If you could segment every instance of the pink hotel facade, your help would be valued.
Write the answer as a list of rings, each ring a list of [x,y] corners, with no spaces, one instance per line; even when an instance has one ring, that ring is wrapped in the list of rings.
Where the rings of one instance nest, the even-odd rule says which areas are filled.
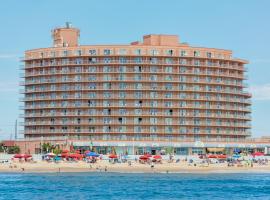
[[[101,152],[109,152],[112,148],[120,152],[139,153],[143,151],[150,151],[154,153],[166,147],[174,147],[176,152],[189,153],[204,152],[207,147],[236,147],[247,142],[251,134],[250,115],[251,95],[244,91],[246,75],[245,60],[233,58],[232,51],[212,48],[193,47],[185,43],[180,43],[178,36],[174,35],[145,35],[142,42],[133,42],[128,45],[79,45],[78,41],[81,31],[68,25],[62,28],[57,28],[52,31],[53,47],[25,51],[23,80],[24,124],[24,135],[29,144],[36,141],[35,150],[43,141],[51,141],[62,145],[72,145],[79,148],[86,148],[91,145]]]

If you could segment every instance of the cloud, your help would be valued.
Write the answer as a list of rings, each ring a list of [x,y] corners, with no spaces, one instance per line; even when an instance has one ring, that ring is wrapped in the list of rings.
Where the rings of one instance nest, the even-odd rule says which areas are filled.
[[[259,85],[255,85],[250,87],[250,91],[252,94],[252,98],[255,100],[270,100],[270,83],[266,83],[268,84]]]
[[[7,92],[16,92],[14,91],[18,92],[19,90],[19,83],[17,82],[0,82],[0,93]]]

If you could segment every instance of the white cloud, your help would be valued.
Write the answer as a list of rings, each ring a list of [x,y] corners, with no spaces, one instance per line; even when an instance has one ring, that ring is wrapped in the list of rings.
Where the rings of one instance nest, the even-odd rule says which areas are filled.
[[[257,100],[270,100],[270,83],[266,83],[268,84],[259,85],[255,85],[250,87],[250,91],[252,94],[252,99]]]

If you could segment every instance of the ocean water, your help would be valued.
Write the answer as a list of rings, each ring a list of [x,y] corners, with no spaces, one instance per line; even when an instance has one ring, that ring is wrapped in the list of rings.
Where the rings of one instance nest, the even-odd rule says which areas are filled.
[[[31,174],[8,174],[0,173],[0,199],[8,200],[17,199],[37,200],[48,199],[52,200],[70,199],[77,200],[81,199],[102,200],[118,199],[122,200],[145,199],[165,200],[174,199],[208,199],[212,200],[217,199],[270,199],[270,174],[178,174],[133,174],[111,173],[71,173]]]

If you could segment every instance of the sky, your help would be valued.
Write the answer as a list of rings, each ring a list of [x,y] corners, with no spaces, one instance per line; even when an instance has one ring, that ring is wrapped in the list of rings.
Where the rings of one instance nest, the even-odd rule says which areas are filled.
[[[269,50],[270,42],[270,11],[270,0],[228,0],[224,1],[208,0],[201,1],[197,0],[114,0],[78,0],[74,1],[68,0],[49,0],[43,1],[29,0],[19,1],[11,0],[1,2],[0,7],[0,124],[0,139],[7,139],[14,138],[15,120],[22,121],[18,114],[23,114],[19,107],[23,105],[18,99],[23,96],[19,94],[19,81],[23,81],[18,77],[22,71],[18,69],[24,63],[20,62],[25,50],[36,48],[52,46],[51,31],[54,27],[62,26],[68,21],[81,30],[80,44],[126,44],[141,39],[144,34],[176,34],[180,36],[181,42],[187,42],[193,46],[212,47],[232,50],[235,57],[249,60],[248,69],[248,89],[252,94],[252,131],[253,137],[270,136],[270,66],[270,54]]]

